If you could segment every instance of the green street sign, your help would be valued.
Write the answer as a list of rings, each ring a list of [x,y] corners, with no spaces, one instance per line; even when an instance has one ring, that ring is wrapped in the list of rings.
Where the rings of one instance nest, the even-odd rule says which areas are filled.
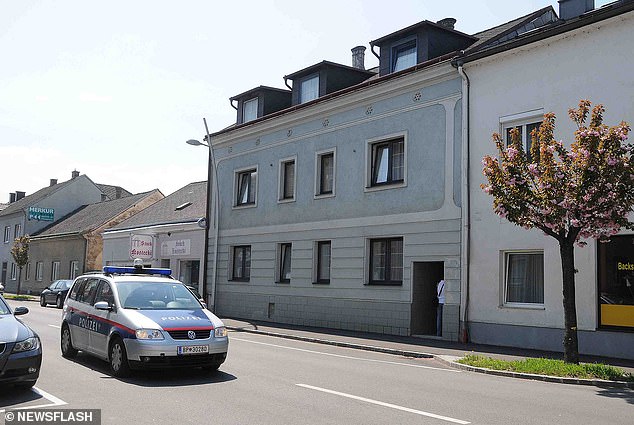
[[[28,207],[28,220],[49,221],[54,221],[54,209],[52,208]]]

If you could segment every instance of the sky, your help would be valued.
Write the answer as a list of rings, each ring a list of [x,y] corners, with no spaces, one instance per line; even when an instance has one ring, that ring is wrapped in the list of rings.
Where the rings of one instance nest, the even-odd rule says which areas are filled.
[[[447,0],[393,0],[387,3],[374,0],[323,0],[311,3],[294,0],[251,0],[233,1],[211,0],[115,0],[105,1],[73,0],[0,0],[0,203],[8,202],[10,192],[23,191],[28,195],[48,185],[51,178],[66,182],[75,170],[87,175],[94,183],[117,185],[136,194],[158,188],[166,196],[189,183],[207,179],[207,147],[185,145],[186,139],[202,139],[205,133],[203,117],[207,120],[211,134],[236,122],[236,113],[228,98],[261,85],[285,88],[283,76],[325,60],[351,65],[351,47],[366,45],[366,68],[379,64],[369,49],[369,42],[423,20],[437,21],[450,16],[458,20],[454,29],[470,34],[492,27],[551,4],[558,12],[557,1],[535,0]],[[595,1],[597,7],[608,2]]]

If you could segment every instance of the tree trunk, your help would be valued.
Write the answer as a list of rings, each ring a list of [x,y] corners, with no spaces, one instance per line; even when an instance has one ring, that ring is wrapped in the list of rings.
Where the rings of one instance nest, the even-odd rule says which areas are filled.
[[[22,267],[19,267],[18,279],[17,286],[16,294],[19,295],[20,295],[21,287],[21,277]]]
[[[577,329],[576,303],[575,298],[575,277],[574,254],[574,243],[569,240],[559,240],[563,279],[563,302],[565,321],[564,338],[563,342],[564,348],[564,362],[579,364]]]

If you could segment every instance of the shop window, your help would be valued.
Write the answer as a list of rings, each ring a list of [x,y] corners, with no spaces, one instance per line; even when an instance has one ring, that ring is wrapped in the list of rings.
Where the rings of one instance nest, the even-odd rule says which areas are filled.
[[[598,269],[599,273],[598,286],[598,303],[600,307],[600,327],[607,327],[626,328],[634,329],[634,236],[629,235],[611,237],[609,242],[598,244]]]

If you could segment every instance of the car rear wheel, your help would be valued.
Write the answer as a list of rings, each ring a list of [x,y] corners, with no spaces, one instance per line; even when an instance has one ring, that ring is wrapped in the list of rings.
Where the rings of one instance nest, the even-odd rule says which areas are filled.
[[[121,338],[116,337],[110,344],[109,353],[109,357],[110,369],[114,376],[119,377],[125,377],[130,375],[130,369],[127,357],[125,346]]]
[[[62,295],[58,295],[56,299],[56,306],[59,310],[60,309],[63,307],[63,300],[61,296]]]
[[[47,303],[46,304],[45,296],[43,295],[41,295],[40,300],[40,304],[42,307],[46,307]]]
[[[69,359],[75,357],[78,351],[73,347],[72,342],[70,330],[67,324],[62,325],[61,338],[61,348],[62,356]]]

